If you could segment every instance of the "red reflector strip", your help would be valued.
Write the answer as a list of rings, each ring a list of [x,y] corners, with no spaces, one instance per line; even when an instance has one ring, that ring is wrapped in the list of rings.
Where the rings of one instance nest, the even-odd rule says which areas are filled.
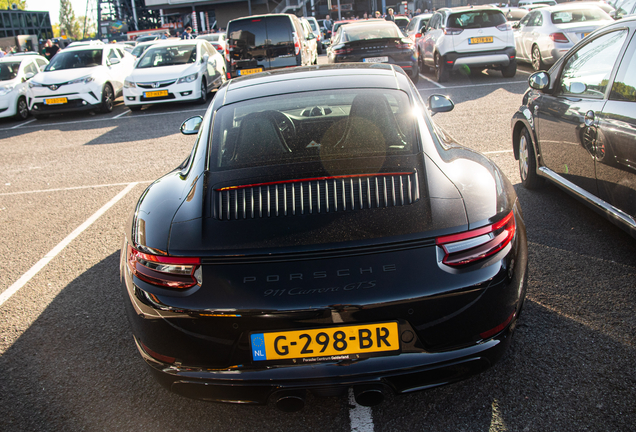
[[[482,339],[487,339],[504,330],[512,320],[514,316],[514,311],[504,322],[493,328],[485,332],[479,334]]]
[[[290,180],[252,184],[237,186],[233,186],[216,189],[214,190],[218,191],[238,190],[255,187],[269,186],[273,185],[316,181],[340,179],[357,178],[362,178],[378,176],[400,176],[413,174],[413,172],[402,172],[400,173],[384,173],[370,174],[350,175],[332,176],[308,178],[302,179]]]
[[[171,364],[175,362],[177,358],[167,356],[157,353],[149,348],[143,342],[139,341],[142,346],[142,347],[147,354],[157,360],[162,361],[162,362]]]
[[[200,258],[188,257],[183,257],[161,256],[143,253],[128,245],[127,259],[127,263],[130,270],[136,277],[145,282],[155,285],[165,287],[183,289],[189,288],[199,284],[195,273],[200,264]]]

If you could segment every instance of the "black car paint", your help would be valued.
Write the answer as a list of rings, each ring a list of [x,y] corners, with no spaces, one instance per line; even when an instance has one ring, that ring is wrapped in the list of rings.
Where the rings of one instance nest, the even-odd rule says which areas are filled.
[[[536,174],[553,182],[582,201],[636,238],[636,158],[634,102],[615,100],[611,94],[612,84],[617,77],[620,65],[630,60],[636,50],[635,36],[636,30],[636,18],[619,21],[597,30],[576,45],[548,71],[549,81],[547,88],[543,90],[528,89],[523,97],[522,105],[511,121],[514,157],[519,160],[519,139],[522,128],[526,128],[530,133],[534,152],[536,156]],[[601,36],[623,28],[629,31],[610,77],[606,93],[602,99],[576,98],[554,95],[556,86],[560,79],[563,66],[579,48]],[[593,123],[586,126],[586,117],[592,112]],[[577,142],[577,146],[563,144]]]
[[[316,88],[397,87],[408,93],[414,107],[425,110],[417,91],[404,73],[387,65],[367,67],[344,65],[262,74],[258,77],[233,80],[222,86],[205,116],[192,155],[182,165],[147,188],[133,213],[122,251],[122,278],[128,315],[140,352],[159,381],[174,392],[199,399],[263,404],[280,389],[308,388],[319,394],[327,388],[338,391],[357,384],[381,383],[399,393],[450,383],[484,370],[500,358],[508,344],[525,296],[527,273],[527,248],[523,219],[511,184],[490,160],[453,142],[422,113],[418,118],[422,137],[417,154],[389,157],[378,171],[376,162],[367,157],[334,167],[347,173],[373,166],[376,173],[397,167],[420,172],[421,199],[412,205],[341,213],[231,221],[216,220],[213,216],[214,189],[220,184],[308,177],[318,174],[323,168],[308,163],[293,167],[275,166],[213,172],[208,165],[209,142],[204,142],[216,109],[232,101],[297,90]],[[398,320],[402,342],[401,355],[285,366],[252,362],[248,335],[253,331],[285,330]],[[513,242],[487,260],[463,269],[453,269],[440,263],[435,237],[491,224],[513,210],[518,230]],[[151,285],[132,275],[125,263],[128,242],[143,250],[202,257],[205,287],[196,286],[180,292]],[[483,340],[479,334],[495,328],[499,331]]]

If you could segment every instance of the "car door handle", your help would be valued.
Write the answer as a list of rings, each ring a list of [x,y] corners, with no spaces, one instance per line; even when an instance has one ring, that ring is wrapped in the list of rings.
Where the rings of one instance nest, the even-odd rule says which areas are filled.
[[[586,126],[590,127],[594,124],[595,116],[593,111],[589,110],[590,111],[587,111],[584,118],[584,122]]]

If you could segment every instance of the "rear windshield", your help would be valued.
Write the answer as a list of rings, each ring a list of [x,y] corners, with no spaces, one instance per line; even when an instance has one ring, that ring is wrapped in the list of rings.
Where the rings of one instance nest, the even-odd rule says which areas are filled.
[[[474,11],[467,11],[450,15],[448,19],[447,26],[453,28],[470,29],[477,28],[494,27],[505,23],[506,19],[501,11],[489,10],[476,10]]]
[[[167,66],[176,65],[182,65],[190,63],[195,63],[197,54],[196,45],[163,46],[154,46],[148,49],[144,56],[140,60],[136,68],[146,68]]]
[[[85,50],[60,51],[56,54],[45,69],[45,71],[52,71],[68,69],[73,69],[98,66],[102,64],[102,49],[89,49]]]
[[[0,81],[12,80],[17,76],[20,66],[20,62],[4,62],[0,64]]]
[[[229,44],[231,48],[232,56],[242,59],[263,56],[267,55],[264,50],[271,47],[277,52],[288,50],[290,46],[293,47],[292,24],[289,18],[282,16],[274,16],[272,17],[236,20],[230,23],[228,29]]]
[[[343,28],[343,42],[387,38],[400,38],[401,36],[398,28],[394,25],[390,25],[376,26],[372,24],[367,24],[360,26],[347,26]]]
[[[415,126],[415,117],[407,96],[403,91],[358,89],[360,90],[318,91],[256,99],[224,106],[216,112],[210,166],[217,170],[300,162],[319,161],[324,159],[411,154],[416,151]]]
[[[571,10],[565,11],[553,12],[551,15],[551,20],[553,24],[579,23],[583,23],[592,21],[611,20],[610,16],[602,10],[594,8],[589,9]]]

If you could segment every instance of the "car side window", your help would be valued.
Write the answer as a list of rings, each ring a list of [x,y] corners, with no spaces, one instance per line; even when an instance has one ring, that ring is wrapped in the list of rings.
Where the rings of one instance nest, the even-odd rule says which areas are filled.
[[[119,59],[120,57],[116,50],[115,49],[111,49],[109,52],[108,56],[108,60]]]
[[[614,81],[610,95],[611,100],[625,101],[632,102],[636,102],[636,51],[635,47],[636,38],[633,38],[631,52],[628,51],[624,58],[622,60],[618,72]]]
[[[24,74],[30,73],[34,74],[34,75],[38,73],[38,71],[34,63],[33,62],[29,62],[24,68]]]
[[[521,26],[525,26],[528,25],[530,18],[533,16],[531,12],[530,14],[525,15],[520,21],[519,25]]]
[[[605,94],[611,73],[628,33],[628,30],[619,30],[601,36],[583,46],[567,60],[563,69],[559,86],[559,93],[565,95],[584,96],[592,98],[603,98]]]
[[[39,59],[36,59],[36,62],[39,67],[40,70],[43,70],[46,66],[48,64],[45,60],[41,59],[37,58]]]

